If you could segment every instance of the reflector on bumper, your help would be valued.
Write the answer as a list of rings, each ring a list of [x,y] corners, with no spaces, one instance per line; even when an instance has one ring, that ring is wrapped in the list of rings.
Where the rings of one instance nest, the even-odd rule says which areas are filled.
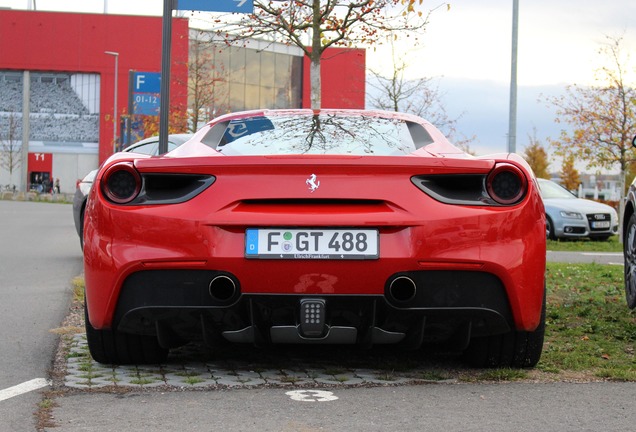
[[[325,326],[325,300],[321,299],[302,299],[300,302],[300,330],[302,335],[306,337],[319,337],[324,334]]]

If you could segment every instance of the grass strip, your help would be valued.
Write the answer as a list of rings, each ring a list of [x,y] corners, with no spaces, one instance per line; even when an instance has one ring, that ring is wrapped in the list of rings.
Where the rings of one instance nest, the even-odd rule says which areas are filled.
[[[569,371],[590,373],[599,378],[621,380],[636,381],[636,359],[634,350],[636,343],[636,312],[628,309],[625,302],[623,287],[623,267],[595,264],[577,264],[547,263],[547,298],[546,337],[543,354],[538,368],[545,371],[557,373]]]

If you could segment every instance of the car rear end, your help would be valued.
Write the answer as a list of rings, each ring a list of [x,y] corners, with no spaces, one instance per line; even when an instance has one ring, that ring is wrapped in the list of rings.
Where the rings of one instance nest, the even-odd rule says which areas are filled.
[[[203,149],[203,141],[187,143],[169,157],[137,159],[118,155],[104,165],[91,192],[86,230],[85,265],[87,309],[91,331],[110,331],[153,338],[165,349],[193,340],[262,344],[293,343],[324,344],[394,344],[415,349],[425,343],[447,343],[465,351],[471,341],[488,336],[539,332],[541,340],[544,320],[545,223],[543,206],[535,183],[523,161],[515,155],[481,160],[455,154],[444,156],[423,148],[407,156],[384,156],[304,154],[225,155]],[[530,357],[503,363],[515,365],[535,364],[538,359],[536,348]]]
[[[381,343],[405,340],[416,327],[421,334],[426,321],[471,321],[473,334],[532,328],[538,324],[545,260],[544,227],[535,190],[530,182],[523,199],[511,205],[468,201],[481,198],[476,189],[499,165],[492,161],[466,161],[448,168],[438,160],[324,157],[308,160],[304,158],[226,157],[206,160],[176,160],[168,166],[164,161],[143,160],[115,164],[104,176],[131,172],[145,180],[145,201],[135,204],[114,202],[105,195],[93,200],[86,236],[86,280],[90,317],[94,326],[153,334],[163,327],[182,332],[177,339],[191,339],[197,335],[220,336],[236,342],[301,342],[306,338],[336,343]],[[303,329],[305,306],[324,310],[311,330]],[[436,334],[434,324],[426,337],[443,339],[456,330],[454,323]],[[307,181],[315,175],[321,186],[313,193]],[[103,195],[104,175],[92,193]],[[465,196],[466,183],[475,185],[475,195]],[[425,336],[414,336],[419,344]]]

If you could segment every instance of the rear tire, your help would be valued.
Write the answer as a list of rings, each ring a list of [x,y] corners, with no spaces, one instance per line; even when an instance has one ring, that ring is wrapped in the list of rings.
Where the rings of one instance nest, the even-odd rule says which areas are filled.
[[[90,323],[86,306],[85,307],[85,324],[87,341],[90,353],[94,360],[100,363],[107,364],[158,364],[163,363],[167,360],[168,354],[168,350],[160,347],[156,337],[150,336],[121,333],[114,330],[99,330],[94,328]]]
[[[545,311],[546,307],[544,294],[540,323],[536,330],[530,332],[513,330],[504,334],[472,338],[468,347],[463,354],[463,361],[472,367],[483,368],[498,368],[502,367],[521,368],[533,368],[538,362],[542,353],[545,330]]]
[[[546,236],[548,240],[557,240],[557,238],[555,234],[554,227],[553,223],[550,217],[546,214]]]
[[[79,224],[80,230],[79,234],[80,242],[81,249],[83,252],[84,242],[83,236],[84,232],[84,219],[85,209],[86,203],[84,203],[80,212],[80,222]]]
[[[636,308],[636,213],[629,218],[623,245],[624,247],[624,284],[627,306],[632,309]]]

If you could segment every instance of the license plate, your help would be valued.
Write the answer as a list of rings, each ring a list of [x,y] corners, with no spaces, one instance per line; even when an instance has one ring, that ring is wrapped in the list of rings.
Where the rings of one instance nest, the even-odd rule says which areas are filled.
[[[249,258],[284,259],[326,259],[335,260],[348,259],[352,260],[375,259],[379,258],[379,234],[377,229],[352,229],[348,228],[338,229],[255,228],[246,229],[245,256]]]
[[[610,222],[608,221],[601,221],[599,222],[592,222],[591,227],[592,225],[592,228],[600,229],[601,228],[609,228],[610,226]]]

